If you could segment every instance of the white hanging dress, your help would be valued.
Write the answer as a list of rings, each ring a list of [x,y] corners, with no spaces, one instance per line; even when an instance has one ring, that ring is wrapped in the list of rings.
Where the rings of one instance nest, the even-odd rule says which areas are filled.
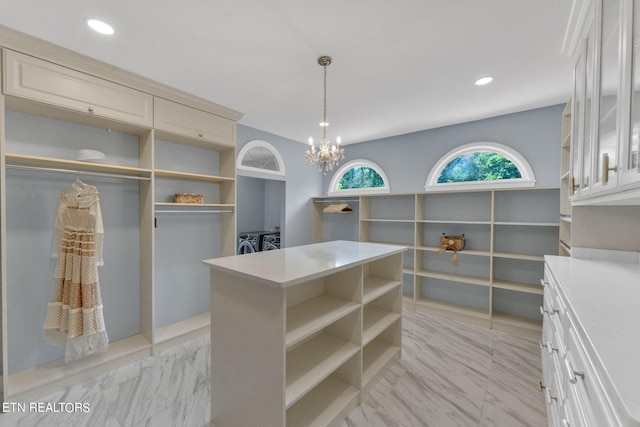
[[[109,342],[105,328],[97,267],[103,264],[102,256],[103,226],[98,194],[96,187],[78,181],[61,193],[54,231],[54,249],[57,262],[54,277],[54,297],[49,303],[42,334],[45,339],[66,349],[65,360],[69,362],[94,353],[107,351]]]

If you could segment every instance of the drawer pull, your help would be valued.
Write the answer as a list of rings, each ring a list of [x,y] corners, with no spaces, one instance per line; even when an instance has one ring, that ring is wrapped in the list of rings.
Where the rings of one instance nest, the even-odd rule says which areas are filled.
[[[577,383],[577,378],[578,376],[582,378],[584,381],[585,377],[584,371],[580,370],[576,370],[572,367],[571,362],[567,359],[565,358],[564,363],[565,361],[565,365],[567,372],[569,381],[572,385]]]
[[[89,106],[88,109],[89,112],[93,112],[94,110],[95,109],[91,106]]]
[[[551,405],[554,400],[557,401],[557,397],[552,396],[548,386],[545,389],[546,400],[548,405]]]
[[[203,133],[199,133],[198,135],[200,138],[204,137],[204,134]]]

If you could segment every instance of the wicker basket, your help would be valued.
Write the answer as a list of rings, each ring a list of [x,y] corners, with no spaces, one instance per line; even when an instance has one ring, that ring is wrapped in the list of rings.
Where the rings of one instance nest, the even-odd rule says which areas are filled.
[[[175,203],[190,204],[203,204],[204,200],[202,194],[189,193],[176,193],[174,197]]]

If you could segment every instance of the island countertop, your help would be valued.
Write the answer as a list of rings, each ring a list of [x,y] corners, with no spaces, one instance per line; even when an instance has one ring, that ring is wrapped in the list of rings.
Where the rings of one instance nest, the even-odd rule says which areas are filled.
[[[325,275],[329,272],[337,272],[347,268],[393,254],[405,251],[407,247],[391,245],[339,240],[274,250],[205,260],[203,262],[213,270],[219,270],[246,278],[253,278],[255,282],[271,286],[284,288],[295,285],[308,280]]]

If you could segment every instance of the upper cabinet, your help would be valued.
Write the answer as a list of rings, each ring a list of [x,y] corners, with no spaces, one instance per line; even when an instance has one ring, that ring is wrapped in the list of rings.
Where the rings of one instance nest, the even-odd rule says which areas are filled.
[[[574,204],[640,204],[640,171],[638,163],[638,141],[640,137],[640,67],[640,56],[633,47],[640,45],[640,0],[598,0],[584,1],[574,0],[574,6],[564,47],[565,52],[574,56],[574,84],[573,95],[571,159],[571,199]]]
[[[155,113],[155,128],[176,135],[183,135],[195,141],[200,141],[206,144],[212,144],[230,147],[235,147],[235,122],[232,120],[161,98],[156,97],[154,101]]]
[[[15,103],[22,99],[37,102],[50,107],[58,107],[61,113],[65,110],[76,113],[83,113],[87,115],[150,128],[153,126],[153,96],[149,94],[40,59],[9,50],[5,50],[5,72],[4,93],[16,97]],[[30,104],[32,109],[37,108],[37,104]]]

